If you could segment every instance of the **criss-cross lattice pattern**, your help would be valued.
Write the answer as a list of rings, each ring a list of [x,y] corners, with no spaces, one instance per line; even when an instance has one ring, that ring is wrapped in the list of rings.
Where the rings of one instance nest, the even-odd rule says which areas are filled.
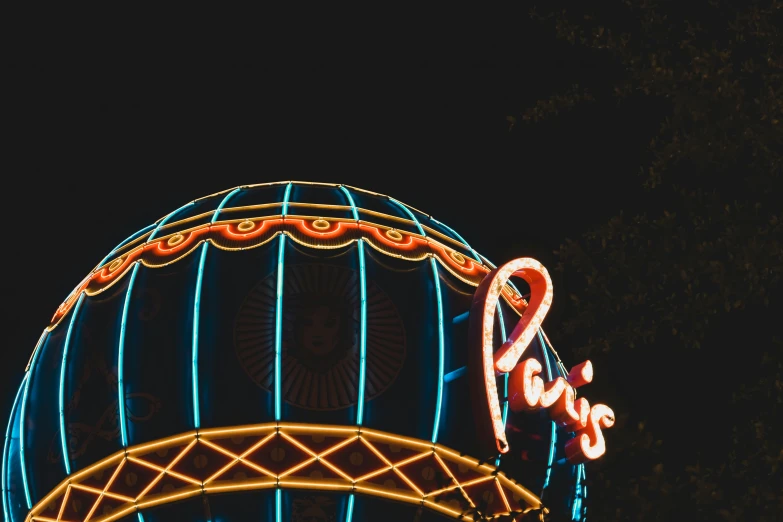
[[[203,494],[275,488],[341,491],[384,497],[393,500],[421,505],[460,520],[471,521],[479,514],[485,518],[508,518],[534,510],[547,511],[535,495],[491,466],[440,445],[363,428],[289,423],[271,423],[258,425],[194,431],[146,444],[130,447],[70,476],[33,507],[25,522],[110,522],[135,511]]]

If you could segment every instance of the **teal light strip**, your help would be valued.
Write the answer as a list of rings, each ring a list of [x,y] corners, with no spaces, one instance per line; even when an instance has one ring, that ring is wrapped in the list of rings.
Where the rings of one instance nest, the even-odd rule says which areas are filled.
[[[191,364],[192,382],[192,393],[194,424],[195,429],[200,428],[200,411],[199,388],[198,365],[198,355],[199,351],[198,347],[200,322],[200,307],[202,288],[203,275],[209,243],[204,241],[201,248],[200,257],[195,288],[194,297]],[[217,219],[222,209],[227,203],[232,196],[242,189],[236,188],[225,196],[214,212],[212,217],[210,223],[214,223]]]
[[[287,215],[288,208],[291,189],[292,189],[292,182],[288,182],[284,196],[284,198],[282,208],[282,215],[285,216]]]
[[[576,480],[574,498],[572,506],[572,520],[577,522],[582,520],[581,505],[581,485],[580,481],[582,473],[583,464],[581,464],[576,466]]]
[[[137,512],[138,522],[145,522],[144,519],[143,515],[139,512]]]
[[[508,388],[509,374],[507,371],[504,375],[503,409],[502,418],[503,425],[505,428],[508,414]],[[506,343],[507,337],[502,310],[499,301],[497,302],[496,308],[498,320],[500,325],[502,342]],[[502,454],[499,454],[494,465],[499,466]]]
[[[430,257],[431,264],[435,286],[437,302],[438,320],[438,346],[439,350],[438,369],[438,388],[435,417],[432,437],[431,440],[433,443],[437,442],[442,405],[444,376],[444,348],[443,309],[441,291],[437,263],[433,257]],[[415,224],[420,234],[426,238],[426,234],[418,220],[406,205],[393,198],[389,197],[389,200],[394,202],[407,213],[410,218]]]
[[[348,200],[351,207],[353,217],[358,223],[359,217],[358,213],[357,208],[351,195],[349,191],[346,187],[341,185],[340,188],[343,192]]]
[[[359,341],[360,355],[360,370],[358,392],[357,421],[357,425],[362,425],[364,408],[366,383],[366,346],[367,312],[366,271],[364,251],[364,240],[360,238],[357,243],[359,261],[360,283],[360,337]],[[355,203],[348,189],[344,186],[339,186],[348,200],[351,207],[353,217],[358,223],[359,217]],[[353,498],[352,494],[349,501],[350,511],[352,514]],[[350,522],[350,517],[346,520]]]
[[[352,518],[354,506],[354,494],[352,493],[349,497],[346,512],[346,522],[352,522]]]
[[[170,219],[184,209],[195,204],[195,202],[191,201],[165,216],[158,224],[156,228],[152,232],[147,240],[147,244],[154,239],[162,227],[168,223]]]
[[[439,350],[438,369],[438,391],[435,418],[432,437],[431,440],[435,444],[438,438],[439,427],[442,405],[443,390],[444,370],[444,339],[443,316],[443,310],[441,292],[437,263],[433,257],[429,257],[432,269],[437,299],[438,325],[438,346]]]
[[[10,504],[10,491],[8,487],[7,470],[8,451],[11,437],[11,431],[16,411],[18,401],[29,375],[26,373],[14,399],[6,432],[3,451],[2,472],[2,499],[4,515],[6,521],[11,521],[8,508]]]
[[[279,241],[276,298],[275,337],[274,398],[275,420],[281,420],[281,373],[282,327],[284,276],[284,260],[286,235],[281,233]],[[289,182],[285,191],[282,209],[282,216],[286,217],[292,184],[293,183]],[[278,514],[278,520],[280,519],[279,510],[280,512],[279,493],[277,506]]]
[[[65,378],[67,363],[67,357],[70,344],[73,326],[77,317],[86,293],[81,293],[76,304],[70,320],[64,344],[60,375],[59,397],[60,436],[61,440],[63,461],[65,467],[66,475],[70,475],[71,471],[69,457],[65,419]]]
[[[124,382],[124,355],[128,310],[140,262],[136,261],[134,266],[125,296],[119,334],[118,345],[118,407],[120,419],[121,436],[121,440],[123,447],[128,447],[128,441]],[[174,216],[182,210],[194,204],[194,202],[190,202],[165,216],[155,227],[148,238],[147,243],[153,240],[162,227]]]
[[[556,440],[556,425],[553,420],[551,424],[550,449],[548,459],[546,475],[540,498],[543,500],[544,490],[548,487],[553,463]],[[552,381],[552,373],[547,350],[547,346],[544,341],[540,328],[537,334],[541,348],[541,352],[546,365],[547,377],[547,382]]]
[[[20,415],[19,438],[19,443],[20,463],[22,475],[23,486],[25,494],[25,498],[28,510],[32,508],[31,496],[29,491],[26,464],[24,452],[24,431],[26,415],[26,408],[30,384],[37,359],[42,345],[48,333],[45,329],[37,342],[34,352],[28,371],[24,388]]]
[[[124,359],[125,337],[127,318],[132,288],[133,288],[139,267],[139,263],[134,263],[134,265],[129,282],[128,290],[126,291],[121,320],[118,348],[118,406],[120,419],[121,437],[122,446],[127,447],[128,443],[125,406],[124,375]]]
[[[366,344],[367,307],[366,272],[364,254],[364,241],[359,239],[358,246],[358,250],[360,265],[360,318],[361,322],[360,329],[360,370],[359,381],[357,415],[357,425],[362,425],[365,399],[366,377]]]
[[[200,409],[198,379],[198,348],[199,334],[200,312],[200,305],[203,275],[207,252],[209,245],[205,240],[202,245],[201,249],[194,296],[193,322],[192,337],[192,359],[191,363],[192,381],[192,398],[193,404],[194,426],[196,429],[200,428]]]
[[[97,266],[98,267],[102,266],[110,259],[113,254],[123,246],[128,243],[132,241],[146,232],[150,229],[156,226],[156,223],[153,223],[136,232],[117,245]]]

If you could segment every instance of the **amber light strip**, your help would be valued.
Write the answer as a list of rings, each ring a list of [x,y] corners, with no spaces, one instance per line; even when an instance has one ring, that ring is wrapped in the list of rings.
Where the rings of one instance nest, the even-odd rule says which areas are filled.
[[[58,522],[62,520],[73,489],[93,494],[97,500],[77,520],[69,509],[68,522],[111,522],[139,510],[204,494],[217,494],[225,492],[285,488],[351,492],[420,505],[467,522],[473,520],[473,514],[467,515],[450,504],[439,502],[438,495],[458,489],[471,509],[482,504],[480,498],[472,498],[465,488],[492,481],[505,507],[502,511],[482,513],[488,519],[535,510],[547,512],[537,497],[494,467],[440,445],[357,426],[333,426],[286,422],[210,429],[178,435],[123,450],[89,467],[71,475],[34,506],[27,516],[26,522]],[[333,457],[357,441],[383,464],[376,469],[356,478]],[[431,456],[451,482],[446,488],[429,488],[410,472],[416,462]],[[256,463],[274,440],[294,447],[303,452],[274,472]],[[122,493],[120,475],[133,470],[129,466],[142,466],[155,472],[134,499]],[[217,471],[199,473],[200,467],[188,467],[189,459],[205,453],[223,455],[231,460]],[[240,462],[266,476],[239,479],[229,475],[231,469]],[[261,437],[241,453],[227,448],[232,438],[249,436]],[[170,491],[156,492],[155,487],[166,474],[181,481],[184,485]],[[341,478],[322,478],[307,473],[307,467],[315,463],[322,464]],[[374,478],[390,470],[403,482],[391,487],[373,482]],[[122,503],[114,510],[96,517],[98,505],[104,497]],[[309,438],[317,435],[335,439],[326,446],[315,449],[309,445]],[[180,448],[167,464],[160,461],[161,449]],[[455,470],[470,469],[472,479],[461,482],[456,477]],[[103,475],[109,477],[104,487],[83,483]],[[394,446],[408,450],[402,459],[391,458]],[[149,462],[147,455],[157,454],[156,462]]]

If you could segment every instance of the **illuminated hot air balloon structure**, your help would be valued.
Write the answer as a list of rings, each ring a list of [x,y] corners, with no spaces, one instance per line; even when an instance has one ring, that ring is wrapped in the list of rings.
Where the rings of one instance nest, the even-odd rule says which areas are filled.
[[[11,412],[3,447],[2,498],[5,521],[287,521],[583,520],[585,511],[584,462],[604,453],[602,430],[614,423],[610,408],[575,397],[574,389],[593,379],[589,362],[567,370],[539,326],[552,300],[551,280],[543,266],[525,257],[496,268],[447,225],[390,197],[343,185],[282,181],[237,188],[192,201],[123,241],[84,278],[58,309],[34,349]]]

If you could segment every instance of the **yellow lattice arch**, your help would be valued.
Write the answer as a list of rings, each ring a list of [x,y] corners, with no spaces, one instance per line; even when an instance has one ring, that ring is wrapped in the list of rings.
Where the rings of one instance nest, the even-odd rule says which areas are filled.
[[[233,491],[281,488],[340,491],[376,496],[423,506],[459,520],[472,521],[477,510],[487,519],[533,511],[549,512],[534,494],[490,465],[441,445],[355,426],[336,426],[280,422],[193,431],[122,450],[68,477],[32,508],[25,522],[110,522],[137,511],[203,494],[209,495]]]

